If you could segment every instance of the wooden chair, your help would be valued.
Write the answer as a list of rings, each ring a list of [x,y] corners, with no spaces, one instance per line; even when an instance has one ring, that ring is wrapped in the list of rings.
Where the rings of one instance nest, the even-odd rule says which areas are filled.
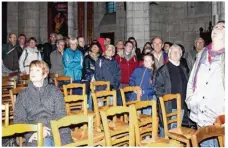
[[[58,76],[54,78],[54,82],[56,87],[60,88],[60,89],[63,93],[63,86],[59,86],[59,82],[63,81],[61,82],[68,81],[71,83],[72,83],[72,78],[68,76]]]
[[[177,141],[173,140],[169,140],[169,142],[168,143],[158,142],[151,143],[145,146],[148,147],[183,147],[183,144],[182,144]]]
[[[24,87],[19,87],[9,90],[11,100],[13,111],[14,111],[15,102],[16,100],[16,96],[26,88]]]
[[[82,95],[86,95],[86,88],[85,84],[73,83],[65,85],[63,85],[63,88],[64,96],[71,95],[72,95],[72,89],[77,88],[82,88]],[[70,91],[67,90],[70,89]]]
[[[2,114],[3,116],[2,115],[2,120],[4,120],[4,126],[8,126],[9,124],[9,104],[7,103],[3,105],[2,106],[2,112],[3,110]]]
[[[10,97],[9,90],[15,88],[16,88],[16,81],[14,80],[12,81],[4,81],[2,84],[2,104],[8,103],[9,104],[10,118],[11,119],[13,119],[13,107],[12,107],[13,105]]]
[[[127,93],[141,90],[141,88],[137,86],[127,86],[129,87],[122,88],[120,89],[123,105],[123,106],[127,106],[132,104],[136,104],[135,103],[140,101],[140,96],[141,95],[137,94],[137,98],[134,100],[130,101],[126,101],[125,93]]]
[[[149,143],[154,142],[159,138],[157,137],[158,131],[158,123],[157,112],[156,101],[154,100],[150,101],[141,101],[131,105],[133,109],[132,114],[133,112],[133,117],[136,139],[136,146],[144,146]],[[152,108],[152,115],[148,115],[142,114],[141,115],[142,109],[146,108],[148,107]],[[144,137],[145,139],[145,136],[150,136],[151,134],[152,138],[149,140],[143,140]]]
[[[51,84],[55,85],[54,81],[55,77],[58,77],[58,74],[53,73],[49,73],[48,76],[49,84]]]
[[[110,82],[108,81],[94,81],[96,82],[91,82],[90,85],[90,89],[92,93],[95,93],[96,87],[99,86],[106,86],[106,89],[105,90],[109,91],[110,89]]]
[[[37,123],[39,124],[15,124],[7,126],[2,127],[2,137],[6,137],[16,135],[14,134],[18,134],[30,132],[37,132],[37,137],[38,141],[37,139],[38,145],[39,147],[43,146],[43,124],[41,123]]]
[[[212,126],[208,126],[202,127],[195,132],[192,136],[191,138],[193,147],[199,147],[199,143],[204,140],[210,138],[218,137],[218,139],[220,147],[224,147],[225,146],[224,143],[225,139],[224,141],[225,131],[225,127],[210,125]]]
[[[30,78],[29,74],[20,74],[19,77],[19,84],[18,82],[19,86],[26,86],[29,82]]]
[[[78,114],[82,114],[86,115],[88,114],[87,105],[87,95],[69,95],[64,97],[66,108],[67,115]]]
[[[95,114],[96,122],[96,128],[99,132],[102,129],[101,120],[99,111],[104,110],[112,106],[116,106],[117,104],[116,92],[115,90],[111,91],[106,91],[106,90],[104,91],[99,91],[95,93],[92,93],[92,97],[93,101]],[[109,96],[110,98],[110,95],[113,99],[113,105],[110,104]],[[98,106],[98,102],[100,102],[104,104],[103,106]]]
[[[182,127],[181,125],[182,121],[181,116],[182,112],[181,105],[181,98],[180,94],[168,94],[161,97],[159,97],[160,102],[162,111],[162,116],[164,124],[164,130],[165,138],[169,138],[185,143],[187,147],[190,147],[190,141],[192,134],[194,134],[196,130],[191,128]],[[165,106],[165,102],[170,101],[172,100],[176,100],[177,104],[177,110],[178,111],[167,114]],[[168,129],[168,125],[175,122],[177,123],[177,127],[172,129]],[[176,118],[170,119],[172,116],[176,116]]]
[[[77,146],[87,145],[92,147],[93,145],[93,118],[92,116],[80,115],[72,115],[70,116],[66,116],[56,121],[54,120],[50,121],[51,123],[51,127],[53,135],[54,143],[56,147],[63,146],[65,147],[74,146],[74,147]],[[74,124],[81,124],[84,123],[88,123],[88,132],[87,136],[89,138],[85,140],[79,139],[75,140],[74,143],[69,144],[65,145],[62,145],[61,142],[59,130],[59,128],[64,127],[66,127]]]
[[[100,111],[101,116],[103,124],[105,134],[106,146],[126,146],[126,144],[130,146],[135,146],[134,126],[133,123],[132,107],[127,107],[120,106],[116,107],[111,107],[106,110]],[[125,113],[129,114],[129,121],[122,123],[117,121],[117,120],[116,116],[120,114],[127,114]],[[108,121],[108,117],[113,117],[113,119],[112,121]]]

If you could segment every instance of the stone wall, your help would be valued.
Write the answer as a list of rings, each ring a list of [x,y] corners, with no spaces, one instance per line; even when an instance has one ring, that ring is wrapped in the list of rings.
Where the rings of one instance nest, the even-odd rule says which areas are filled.
[[[7,43],[8,41],[8,37],[10,33],[16,33],[18,36],[18,3],[16,2],[8,2],[7,5],[7,35],[6,39],[7,37]],[[4,23],[3,21],[2,23]]]
[[[39,21],[40,25],[39,24],[40,28],[40,34],[39,39],[40,43],[44,43],[47,42],[49,37],[48,32],[48,18],[47,20],[48,16],[48,6],[47,2],[40,2],[39,5],[39,11],[42,12],[39,16],[40,16],[40,23]]]
[[[127,11],[126,15],[127,21],[127,38],[130,37],[135,37],[136,41],[137,39],[138,48],[142,49],[144,45],[148,40],[149,42],[149,6],[149,2],[128,2],[127,5]]]
[[[38,43],[40,42],[40,21],[39,4],[36,2],[19,2],[18,5],[18,34],[23,33],[25,34],[27,38],[34,37],[37,39]]]
[[[126,22],[126,11],[124,9],[124,2],[117,2],[116,5],[116,24],[115,39],[115,43],[119,40],[125,40],[127,39],[126,32],[126,27],[127,29]]]
[[[203,29],[208,29],[209,25],[209,23],[211,20],[211,15],[212,7],[211,2],[155,2],[159,5],[156,5],[150,4],[150,38],[152,38],[156,36],[160,36],[164,41],[169,41],[175,43],[182,44],[185,48],[186,51],[191,50],[194,44],[194,40],[198,37],[199,37],[199,28],[203,26]]]

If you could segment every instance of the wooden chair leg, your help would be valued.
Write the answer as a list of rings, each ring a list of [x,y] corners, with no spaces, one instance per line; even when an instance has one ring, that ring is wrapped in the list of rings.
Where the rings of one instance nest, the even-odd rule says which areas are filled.
[[[186,143],[186,147],[190,147],[190,140]]]

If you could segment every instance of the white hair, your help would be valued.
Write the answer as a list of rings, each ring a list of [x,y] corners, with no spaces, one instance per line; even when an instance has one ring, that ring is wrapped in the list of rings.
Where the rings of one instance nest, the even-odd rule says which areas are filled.
[[[180,46],[176,44],[174,44],[169,48],[168,57],[170,58],[172,50],[175,48],[175,49],[179,49],[180,53],[180,58],[182,55],[182,50]]]
[[[198,40],[203,40],[204,42],[204,39],[200,37],[195,40],[195,45]]]

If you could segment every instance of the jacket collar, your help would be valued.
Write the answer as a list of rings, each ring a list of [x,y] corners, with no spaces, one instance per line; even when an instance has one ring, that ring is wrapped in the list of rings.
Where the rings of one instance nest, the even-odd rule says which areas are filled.
[[[44,80],[43,86],[39,88],[35,86],[34,86],[32,82],[29,83],[28,87],[29,91],[30,89],[33,93],[39,90],[43,90],[41,91],[45,90],[45,89],[48,85],[48,80],[46,77]]]

